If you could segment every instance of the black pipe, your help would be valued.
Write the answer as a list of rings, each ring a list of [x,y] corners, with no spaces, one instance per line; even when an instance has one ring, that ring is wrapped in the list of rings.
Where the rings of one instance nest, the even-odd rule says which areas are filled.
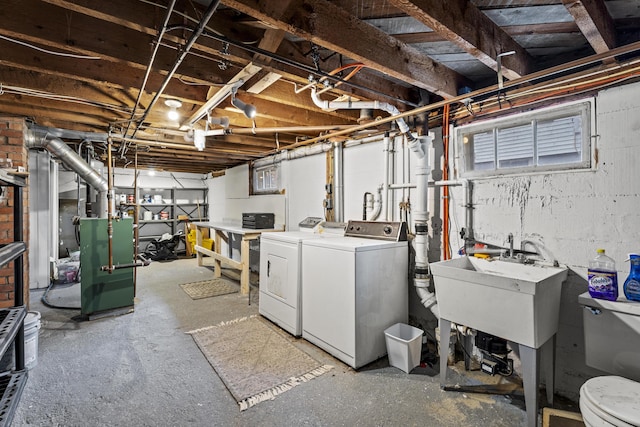
[[[121,269],[130,268],[134,268],[148,266],[151,262],[145,259],[145,261],[136,262],[134,263],[122,264],[114,265],[110,268],[109,266],[101,266],[100,269],[102,271],[111,271]]]
[[[382,97],[386,98],[414,107],[418,107],[420,105],[403,99],[397,98],[377,90],[370,88],[345,80],[309,65],[303,64],[260,48],[247,45],[221,35],[204,31],[201,35],[213,39],[222,43],[228,44],[251,53],[267,57],[281,63],[310,73],[315,74],[338,83],[347,85],[351,87],[372,93]],[[176,25],[166,29],[169,31],[174,29],[193,30],[190,26]],[[165,44],[164,46],[171,47]]]
[[[365,192],[363,198],[363,215],[362,220],[365,221],[367,220],[366,216],[367,216],[366,212],[367,202],[367,195],[371,195],[373,197],[372,193],[368,192]]]
[[[137,120],[137,123],[131,138],[133,138],[153,107],[168,85],[177,70],[194,44],[196,40],[203,32],[208,22],[215,12],[221,0],[213,0],[210,4],[202,18],[184,47],[182,48],[178,57],[174,63],[172,68],[166,76],[162,84],[145,110],[141,118]],[[124,149],[122,153],[124,155]]]

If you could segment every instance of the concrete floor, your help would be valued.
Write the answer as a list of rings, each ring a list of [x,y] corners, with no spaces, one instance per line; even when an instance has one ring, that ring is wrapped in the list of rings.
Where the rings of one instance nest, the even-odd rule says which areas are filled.
[[[302,339],[291,339],[294,343],[321,362],[334,365],[333,371],[242,412],[187,331],[254,314],[258,311],[257,291],[253,295],[250,307],[247,296],[235,294],[195,300],[190,299],[177,284],[211,278],[212,269],[198,266],[194,259],[182,259],[171,262],[157,262],[139,270],[135,311],[129,314],[90,321],[76,321],[79,310],[47,308],[40,302],[43,291],[31,291],[31,309],[42,313],[42,326],[39,338],[38,365],[29,372],[29,379],[13,421],[14,426],[279,426],[289,425],[332,426],[472,426],[511,427],[525,425],[525,412],[504,396],[441,391],[435,370],[423,369],[421,374],[407,374],[389,365],[386,357],[356,372]],[[49,292],[49,303],[79,307],[79,286],[62,285]],[[450,369],[449,380],[451,384],[470,384],[469,378]]]

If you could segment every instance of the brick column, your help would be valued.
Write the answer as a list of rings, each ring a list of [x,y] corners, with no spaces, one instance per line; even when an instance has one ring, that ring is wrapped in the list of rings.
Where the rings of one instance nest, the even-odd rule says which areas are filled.
[[[25,146],[25,135],[27,127],[24,119],[15,117],[0,117],[0,162],[7,162],[2,159],[11,159],[13,169],[21,166],[28,170],[28,150]],[[8,187],[2,187],[2,193],[0,200],[0,245],[14,241],[13,233],[14,223],[13,213],[14,203],[13,189]],[[14,305],[14,263],[12,262],[0,268],[0,308],[10,307]],[[23,190],[23,241],[28,244],[29,238],[29,226],[28,185]],[[28,253],[24,253],[23,257],[24,263],[24,299],[28,306],[29,296]],[[0,163],[0,168],[8,165]]]

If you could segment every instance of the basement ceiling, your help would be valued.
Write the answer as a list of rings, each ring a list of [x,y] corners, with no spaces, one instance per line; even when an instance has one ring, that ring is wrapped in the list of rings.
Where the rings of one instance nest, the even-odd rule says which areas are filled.
[[[104,157],[107,145],[99,139],[111,134],[116,165],[160,170],[204,173],[218,171],[294,146],[321,139],[338,130],[354,128],[354,135],[343,131],[341,137],[360,137],[386,131],[393,124],[383,121],[364,130],[358,125],[390,114],[379,109],[363,116],[359,110],[323,110],[313,103],[310,92],[311,81],[323,100],[381,101],[404,112],[497,84],[499,70],[506,83],[539,71],[634,43],[640,38],[640,2],[633,0],[258,0],[187,1],[181,0],[2,0],[0,8],[0,114],[24,116],[38,125],[91,133],[96,155]],[[258,115],[249,120],[231,101],[230,87],[237,88],[235,99],[254,106]],[[199,152],[194,146],[192,130],[209,130],[204,149]],[[179,101],[176,120],[168,119],[167,99]],[[409,121],[414,127],[429,119],[417,115]],[[220,126],[221,118],[228,118],[228,127]],[[625,57],[632,58],[638,53],[634,50]]]

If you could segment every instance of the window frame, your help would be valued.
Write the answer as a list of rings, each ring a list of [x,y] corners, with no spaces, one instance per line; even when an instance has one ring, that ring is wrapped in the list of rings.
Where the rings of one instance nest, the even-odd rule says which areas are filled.
[[[453,128],[453,132],[455,140],[456,160],[460,176],[466,178],[512,175],[519,175],[529,173],[544,173],[556,171],[571,171],[589,170],[593,168],[592,158],[595,147],[594,137],[597,133],[595,127],[595,98],[590,98],[554,106],[473,123]],[[537,123],[570,117],[579,115],[581,118],[581,138],[582,142],[581,151],[582,160],[577,162],[550,164],[538,164],[540,157],[538,151],[539,142],[537,132]],[[498,144],[496,135],[499,129],[513,128],[528,125],[532,126],[533,160],[534,164],[529,166],[499,167],[499,161]],[[484,133],[493,132],[493,168],[467,170],[468,156],[473,154],[469,149],[465,149],[464,137],[473,134]]]
[[[251,191],[251,194],[257,195],[268,194],[279,194],[281,190],[281,179],[282,169],[280,163],[273,163],[271,164],[256,166],[252,165],[251,170],[251,183],[250,187]],[[275,171],[276,173],[275,186],[271,186],[268,188],[258,188],[260,181],[259,174],[266,171]]]

